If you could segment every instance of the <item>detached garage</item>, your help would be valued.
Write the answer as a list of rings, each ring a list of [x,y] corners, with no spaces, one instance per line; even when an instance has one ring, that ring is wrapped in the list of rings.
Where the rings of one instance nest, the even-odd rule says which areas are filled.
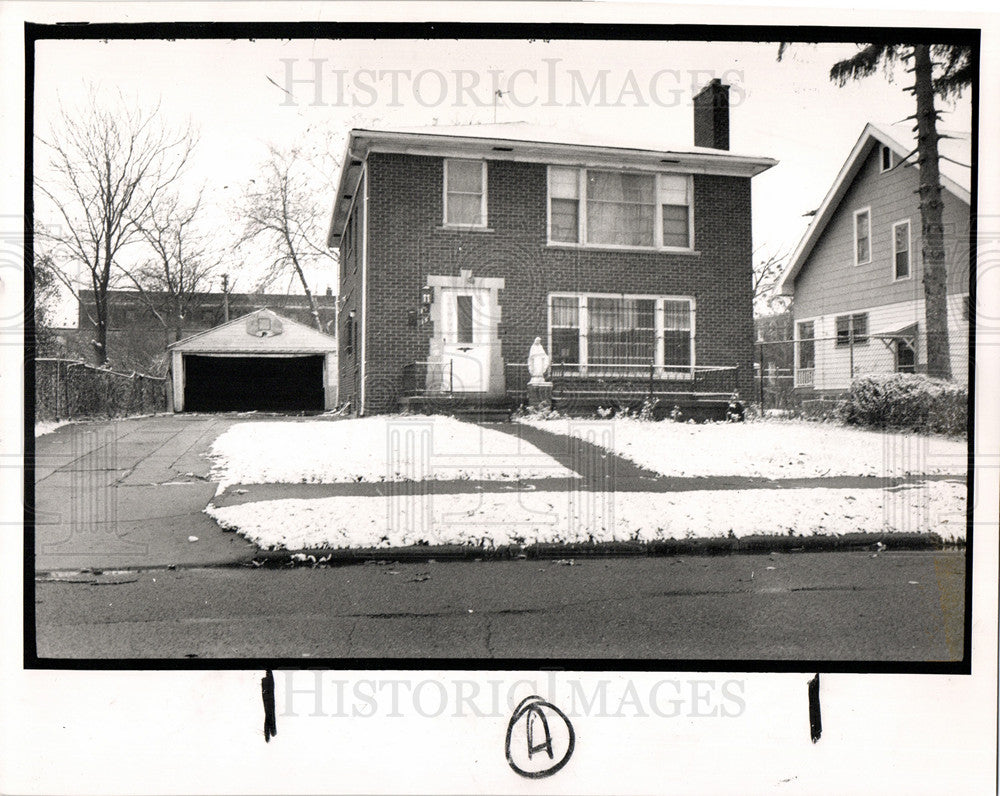
[[[169,345],[173,411],[322,411],[335,408],[337,400],[337,338],[266,309],[262,309]]]

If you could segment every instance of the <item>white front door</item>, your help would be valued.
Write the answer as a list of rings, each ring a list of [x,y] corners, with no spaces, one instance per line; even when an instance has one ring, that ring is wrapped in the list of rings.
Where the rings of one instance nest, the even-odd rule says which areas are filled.
[[[490,293],[488,289],[478,288],[443,288],[442,293],[442,327],[443,344],[442,371],[442,390],[457,392],[484,392],[489,390],[494,326],[490,321]]]

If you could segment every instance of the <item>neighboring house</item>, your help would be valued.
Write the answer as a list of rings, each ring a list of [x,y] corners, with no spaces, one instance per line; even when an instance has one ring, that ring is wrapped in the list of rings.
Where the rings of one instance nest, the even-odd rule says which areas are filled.
[[[387,130],[351,130],[331,223],[328,244],[340,250],[340,398],[362,414],[391,412],[435,397],[460,394],[501,405],[524,388],[528,350],[537,336],[551,355],[555,399],[598,400],[610,385],[627,383],[671,401],[752,389],[751,178],[777,161],[729,153],[728,87],[715,80],[695,97],[695,147],[670,147],[671,130],[663,131],[662,141],[641,144],[588,140],[585,134],[514,124]]]
[[[277,311],[284,317],[315,328],[307,296],[298,294],[197,292],[191,296],[182,323],[176,328],[169,312],[169,294],[161,292],[147,292],[145,299],[137,290],[111,290],[108,294],[108,343],[109,361],[116,366],[139,370],[162,370],[166,364],[164,355],[167,344],[196,333],[201,332],[264,307]],[[92,319],[96,317],[93,291],[84,289],[80,293],[78,327],[72,347],[67,340],[67,351],[84,354],[85,359],[92,360],[95,354],[89,342],[94,336]],[[316,296],[324,331],[333,335],[336,331],[336,298],[329,289],[326,294]],[[150,308],[150,302],[170,325],[167,329]]]
[[[799,391],[833,395],[848,388],[853,377],[870,372],[921,372],[926,370],[926,332],[918,169],[908,157],[910,151],[877,126],[868,123],[791,259],[778,290],[794,298],[795,386]],[[953,380],[967,384],[969,359],[970,191],[942,173],[948,303],[948,330]]]

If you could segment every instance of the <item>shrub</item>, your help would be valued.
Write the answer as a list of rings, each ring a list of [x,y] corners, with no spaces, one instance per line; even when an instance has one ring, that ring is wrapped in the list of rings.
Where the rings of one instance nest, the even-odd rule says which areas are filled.
[[[893,428],[950,434],[964,434],[967,428],[968,406],[968,389],[953,383],[914,374],[872,374],[855,379],[844,401],[839,408],[840,418],[849,424],[882,428]]]

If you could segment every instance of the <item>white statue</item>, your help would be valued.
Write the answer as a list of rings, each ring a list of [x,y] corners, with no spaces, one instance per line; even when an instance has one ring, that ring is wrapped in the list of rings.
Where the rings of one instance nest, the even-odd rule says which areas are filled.
[[[530,376],[529,384],[534,385],[545,384],[544,377],[550,365],[550,359],[543,346],[540,337],[536,337],[530,349],[528,357],[528,369]]]

